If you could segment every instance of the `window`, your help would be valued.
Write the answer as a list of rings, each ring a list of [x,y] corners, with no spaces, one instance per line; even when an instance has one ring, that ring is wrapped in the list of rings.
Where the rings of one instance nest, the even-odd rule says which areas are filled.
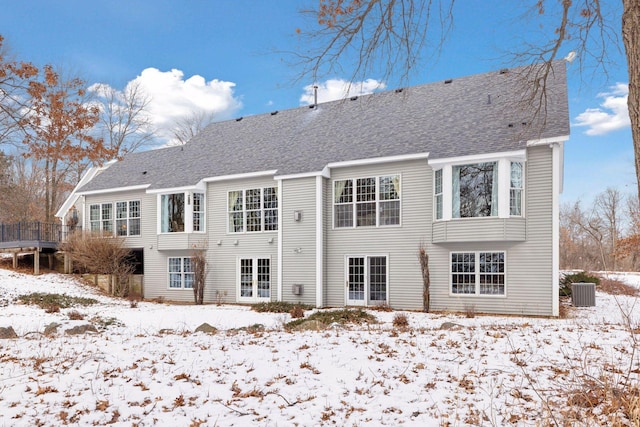
[[[361,227],[392,225],[400,225],[400,176],[396,175],[342,180],[334,180],[334,228],[342,228]]]
[[[116,234],[119,236],[140,236],[140,201],[123,201],[121,202],[116,202]]]
[[[173,194],[166,194],[161,196],[161,230],[163,233],[170,232],[185,232],[185,193],[175,193]]]
[[[522,216],[522,203],[523,181],[523,163],[519,162],[511,162],[510,179],[510,216]]]
[[[451,254],[451,293],[456,294],[479,295],[505,295],[505,252],[460,252]]]
[[[436,219],[438,220],[443,218],[443,197],[442,174],[442,169],[440,169],[435,171],[434,183],[434,187],[435,209]]]
[[[204,193],[193,193],[193,232],[201,232],[205,231],[204,228]]]
[[[109,233],[113,233],[113,205],[110,203],[105,203],[101,204],[94,204],[90,205],[90,229],[93,231],[103,231]]]
[[[277,231],[278,227],[278,196],[276,187],[268,187],[234,191],[228,192],[228,231],[231,233],[273,231]]]
[[[169,283],[169,288],[174,289],[192,289],[193,287],[195,273],[193,269],[192,259],[189,257],[168,257]]]
[[[487,162],[474,164],[453,166],[452,170],[453,176],[453,202],[452,217],[457,218],[498,216],[498,182],[497,175],[498,171],[497,162]]]

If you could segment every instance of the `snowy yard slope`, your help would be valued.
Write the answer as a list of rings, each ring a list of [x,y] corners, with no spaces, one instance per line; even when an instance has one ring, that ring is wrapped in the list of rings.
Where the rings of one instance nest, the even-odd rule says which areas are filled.
[[[34,277],[0,269],[0,327],[12,326],[20,338],[0,340],[0,426],[69,425],[318,426],[536,425],[566,412],[567,400],[576,397],[572,390],[586,389],[585,377],[609,381],[610,388],[620,387],[622,377],[631,370],[634,381],[640,368],[625,314],[637,325],[640,315],[635,298],[597,294],[597,307],[574,309],[567,320],[489,316],[470,318],[455,315],[407,313],[411,328],[400,331],[392,325],[393,312],[373,312],[380,324],[291,333],[285,332],[281,326],[290,320],[289,315],[256,313],[245,307],[172,305],[143,302],[133,309],[128,302],[107,297],[68,276],[50,274]],[[36,306],[17,303],[17,296],[34,292],[57,293],[97,299],[97,304],[48,313]],[[97,333],[69,336],[62,330],[89,322],[109,326]],[[603,422],[607,409],[602,404],[590,410],[587,421]],[[221,330],[214,335],[192,332],[204,321]],[[43,329],[53,321],[62,325],[57,335],[43,336]],[[640,276],[620,273],[622,280],[639,285]],[[68,320],[71,309],[82,313],[86,320]],[[255,324],[265,325],[265,331],[237,330]],[[446,321],[461,326],[441,330]]]

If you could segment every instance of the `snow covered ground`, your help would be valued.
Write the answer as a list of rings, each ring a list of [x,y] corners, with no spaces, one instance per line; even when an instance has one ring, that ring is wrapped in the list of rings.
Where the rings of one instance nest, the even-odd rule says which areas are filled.
[[[282,325],[290,320],[289,314],[259,314],[245,307],[173,305],[143,302],[131,309],[129,302],[110,298],[68,276],[49,274],[36,277],[0,269],[0,327],[12,327],[20,337],[0,340],[0,426],[116,425],[121,426],[381,426],[544,425],[562,419],[582,418],[585,425],[599,425],[616,413],[606,401],[584,404],[584,397],[619,390],[627,373],[636,381],[640,369],[633,332],[640,318],[635,297],[616,297],[598,292],[595,307],[571,309],[568,319],[480,316],[469,318],[453,314],[406,313],[411,327],[401,331],[391,324],[396,312],[371,311],[381,323],[362,326],[333,327],[323,331],[285,332]],[[97,299],[100,303],[48,313],[37,306],[18,303],[17,296],[34,292],[56,293]],[[63,330],[90,322],[105,327],[98,332],[69,336]],[[621,273],[615,277],[640,287],[640,275]],[[220,330],[213,335],[193,331],[204,321]],[[61,324],[56,335],[44,336],[44,328],[53,322]],[[84,315],[85,320],[69,320],[68,313],[74,309]],[[237,329],[257,324],[265,325],[265,330]],[[441,329],[447,321],[460,326]]]

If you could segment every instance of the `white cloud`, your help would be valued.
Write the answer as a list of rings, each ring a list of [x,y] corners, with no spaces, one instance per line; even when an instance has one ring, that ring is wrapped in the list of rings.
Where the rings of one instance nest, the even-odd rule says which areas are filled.
[[[386,83],[371,78],[361,82],[351,82],[341,79],[330,79],[322,83],[316,84],[317,88],[318,103],[342,99],[353,96],[369,94],[375,91],[386,89]],[[314,103],[314,85],[309,85],[304,87],[304,93],[300,98],[300,103],[306,105],[310,105]]]
[[[213,115],[216,121],[232,118],[242,106],[241,102],[234,94],[233,90],[235,83],[214,79],[207,82],[203,76],[195,75],[185,79],[182,70],[161,71],[155,68],[146,68],[141,74],[127,84],[127,86],[137,84],[144,94],[149,97],[150,101],[146,109],[153,126],[156,130],[157,136],[168,141],[172,139],[172,129],[175,125],[176,121],[200,113]],[[93,91],[100,91],[106,84],[97,84],[92,86]]]
[[[575,126],[587,127],[586,135],[601,135],[630,126],[630,122],[627,103],[628,93],[628,85],[623,83],[619,83],[611,87],[609,92],[601,93],[596,96],[604,99],[599,108],[590,108],[577,116]]]

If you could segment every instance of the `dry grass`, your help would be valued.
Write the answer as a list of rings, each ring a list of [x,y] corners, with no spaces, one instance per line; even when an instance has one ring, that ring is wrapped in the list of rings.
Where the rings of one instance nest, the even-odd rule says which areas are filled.
[[[407,315],[404,313],[396,313],[393,318],[392,322],[394,327],[404,329],[409,327],[409,321]]]
[[[613,295],[638,296],[640,296],[638,289],[634,287],[615,279],[611,279],[603,276],[597,289],[602,292],[604,292]]]

